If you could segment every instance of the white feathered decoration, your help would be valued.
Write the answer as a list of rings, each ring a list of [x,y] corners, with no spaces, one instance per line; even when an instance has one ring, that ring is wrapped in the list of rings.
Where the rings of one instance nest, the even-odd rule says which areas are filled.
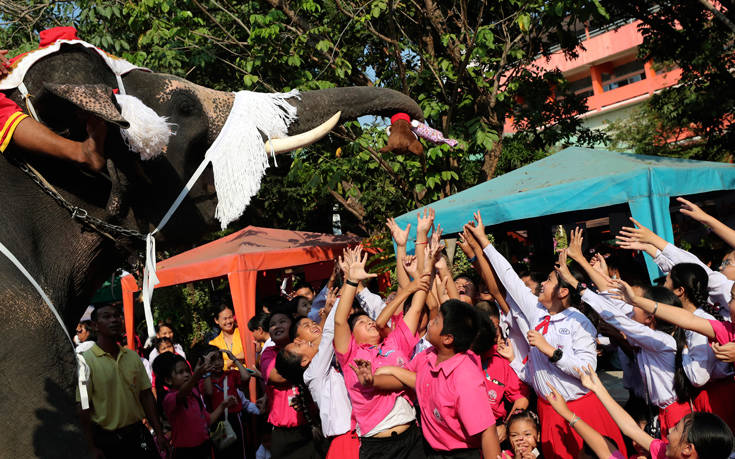
[[[299,96],[299,92],[294,90],[287,93],[261,93],[242,91],[236,93],[232,109],[219,135],[207,151],[206,156],[212,163],[215,185],[218,201],[215,216],[220,222],[223,229],[230,223],[240,217],[252,198],[259,190],[262,178],[268,165],[268,157],[261,133],[269,139],[287,137],[288,126],[296,119],[296,108],[287,102],[287,99]]]
[[[160,116],[152,109],[143,103],[140,99],[130,95],[114,94],[121,109],[121,114],[130,124],[129,128],[120,130],[123,139],[130,150],[139,154],[144,161],[158,156],[168,144],[170,136],[174,134],[172,129],[175,125],[167,122],[167,118]]]

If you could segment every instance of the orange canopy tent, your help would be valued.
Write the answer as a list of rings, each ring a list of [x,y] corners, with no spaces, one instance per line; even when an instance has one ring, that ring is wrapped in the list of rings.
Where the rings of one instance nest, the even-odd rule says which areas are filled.
[[[252,335],[245,325],[255,313],[256,287],[259,273],[265,277],[266,271],[291,267],[304,266],[307,282],[327,278],[333,266],[329,261],[337,258],[345,247],[359,242],[354,237],[256,227],[249,226],[239,231],[157,263],[158,288],[224,276],[228,276],[235,316],[239,325],[243,347],[246,353],[246,364],[255,365],[255,352]],[[139,290],[135,278],[129,274],[121,279],[126,332],[130,349],[134,348],[133,293]],[[276,279],[270,278],[273,284]]]

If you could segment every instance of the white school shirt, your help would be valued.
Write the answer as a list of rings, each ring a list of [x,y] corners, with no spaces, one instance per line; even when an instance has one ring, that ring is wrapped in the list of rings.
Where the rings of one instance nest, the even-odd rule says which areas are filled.
[[[731,290],[735,281],[730,280],[724,275],[718,271],[714,271],[706,265],[697,257],[689,252],[669,243],[665,246],[663,251],[657,251],[654,261],[664,273],[669,273],[674,265],[682,263],[694,263],[704,268],[708,275],[708,290],[710,303],[719,305],[721,314],[724,320],[731,321],[729,306],[729,302],[731,297]]]
[[[311,305],[310,310],[307,315],[308,318],[317,323],[320,323],[321,319],[319,313],[320,310],[325,307],[326,303],[326,297],[328,293],[328,285],[327,283],[313,299]]]
[[[548,330],[544,337],[549,344],[563,351],[562,359],[552,364],[547,356],[534,347],[530,348],[526,365],[528,373],[528,382],[539,395],[546,396],[550,391],[547,382],[555,387],[566,400],[576,400],[589,392],[580,382],[574,367],[582,368],[590,365],[596,370],[597,360],[595,337],[597,333],[591,322],[578,310],[571,307],[551,316]],[[527,324],[535,329],[548,314],[547,309],[539,303],[537,298],[521,280],[508,262],[491,244],[483,250],[508,294],[514,301],[508,304],[511,308],[519,310]]]
[[[303,379],[319,409],[323,434],[327,437],[341,435],[350,431],[352,426],[352,412],[351,405],[343,375],[335,367],[333,363],[335,354],[333,343],[334,335],[334,317],[339,302],[339,298],[332,308],[325,322],[318,351],[303,374]],[[375,308],[376,304],[374,303],[365,309],[369,317],[376,320],[383,308]],[[352,371],[348,367],[345,371]]]
[[[721,361],[715,357],[714,353],[709,343],[709,339],[703,335],[690,330],[685,330],[685,334],[687,346],[684,350],[682,357],[682,363],[685,374],[691,383],[696,387],[701,387],[708,383],[710,379],[715,380],[732,377],[734,373],[731,364]],[[716,320],[713,316],[700,308],[694,311],[695,316],[709,320]]]
[[[373,293],[366,287],[356,294],[356,298],[361,307],[364,309],[373,320],[377,320],[377,315],[385,308],[386,304],[384,300],[380,295]],[[378,311],[376,316],[371,315],[371,311]]]
[[[529,345],[526,338],[529,330],[528,324],[520,312],[519,306],[510,306],[515,301],[507,294],[505,299],[510,309],[507,315],[500,309],[500,319],[499,324],[508,338],[514,351],[514,359],[510,365],[520,379],[527,384],[529,384],[528,375],[524,362],[529,353]]]
[[[674,338],[666,333],[654,330],[628,317],[623,312],[621,301],[612,298],[608,292],[597,294],[586,288],[582,296],[582,300],[595,310],[603,320],[625,334],[627,339],[630,344],[639,348],[636,357],[638,368],[651,402],[660,408],[665,408],[678,400],[674,388],[674,376],[676,347],[676,342]]]

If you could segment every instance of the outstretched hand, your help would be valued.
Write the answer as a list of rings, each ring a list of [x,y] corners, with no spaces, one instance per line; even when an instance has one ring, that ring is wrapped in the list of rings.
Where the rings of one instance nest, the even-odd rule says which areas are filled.
[[[435,212],[433,208],[425,208],[422,215],[420,211],[417,215],[417,234],[427,235],[429,231],[433,224],[435,216]]]
[[[498,354],[505,358],[508,362],[512,362],[515,358],[514,352],[513,348],[508,339],[503,339],[501,338],[498,342],[497,350]]]
[[[600,253],[596,253],[590,261],[591,266],[597,271],[604,275],[607,278],[609,278],[609,272],[607,264],[605,258]]]
[[[414,255],[407,255],[403,260],[404,269],[411,279],[416,279],[418,276],[418,258]]]
[[[370,387],[373,385],[374,379],[371,362],[366,360],[355,359],[354,364],[347,364],[356,374],[361,385],[368,387]]]
[[[579,376],[580,381],[584,387],[596,393],[600,391],[606,391],[596,372],[592,366],[588,365],[587,367],[575,368],[575,370]]]
[[[551,391],[545,396],[547,401],[558,414],[565,418],[569,416],[571,413],[564,398],[551,383],[547,381],[547,385]]]
[[[631,243],[655,244],[654,243],[657,237],[651,230],[641,224],[636,220],[630,216],[630,220],[634,223],[635,227],[622,227],[620,234],[615,239]]]
[[[583,258],[582,246],[583,240],[582,231],[583,231],[581,227],[577,227],[570,232],[570,238],[568,246],[566,250],[569,258],[578,262]]]
[[[474,221],[470,221],[464,227],[469,229],[476,239],[477,241],[481,241],[487,238],[483,221],[481,215],[480,211],[476,211],[473,215]]]
[[[676,200],[684,205],[680,210],[682,214],[686,215],[699,222],[706,222],[710,217],[710,215],[703,211],[700,207],[684,198],[680,197],[676,198]]]
[[[407,244],[409,234],[411,226],[410,222],[403,231],[401,228],[400,228],[393,218],[388,218],[386,224],[391,232],[391,236],[399,247],[405,247]]]
[[[351,251],[350,255],[349,274],[348,278],[350,281],[357,282],[367,280],[367,279],[377,277],[377,274],[373,273],[367,273],[365,269],[365,265],[367,261],[368,255],[367,253],[363,253],[361,244],[353,251]]]
[[[563,249],[559,252],[558,261],[558,266],[555,266],[555,270],[558,275],[568,284],[576,288],[578,282],[576,278],[571,273],[567,264],[567,259],[568,249]]]
[[[615,290],[614,290],[612,294],[612,298],[620,300],[632,305],[634,305],[636,300],[637,296],[630,285],[624,281],[620,279],[612,279],[611,283]]]

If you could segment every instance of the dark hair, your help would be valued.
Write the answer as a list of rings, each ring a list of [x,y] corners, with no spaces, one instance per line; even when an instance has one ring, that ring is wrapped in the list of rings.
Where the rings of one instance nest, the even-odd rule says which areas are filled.
[[[113,303],[103,303],[101,304],[92,304],[93,308],[90,315],[91,321],[96,322],[97,320],[98,311],[106,307],[110,307],[114,308],[117,312],[121,312],[119,306]]]
[[[710,459],[727,459],[732,452],[735,445],[732,432],[728,425],[720,418],[712,413],[702,412],[693,412],[682,418],[683,425],[682,440],[686,439],[687,443],[692,443],[697,453],[698,457]]]
[[[301,365],[302,356],[300,355],[282,348],[278,352],[275,363],[275,368],[281,376],[282,376],[289,382],[294,385],[304,384],[303,377],[306,368]]]
[[[297,297],[292,298],[289,303],[289,309],[293,311],[293,314],[298,314],[298,307],[300,302],[305,301],[308,305],[309,301],[306,297],[302,296],[295,296]],[[301,316],[299,317],[303,317],[305,316]]]
[[[605,259],[608,269],[614,269],[619,272],[620,278],[632,285],[637,285],[650,283],[649,277],[645,266],[640,263],[630,251],[626,250],[624,251],[614,251],[610,256]]]
[[[555,272],[557,279],[557,288],[566,288],[569,292],[569,307],[578,307],[582,304],[580,293]],[[589,281],[578,263],[572,261],[568,264],[568,268],[573,277],[580,283],[589,283]]]
[[[83,320],[85,321],[80,321],[79,323],[89,334],[87,341],[96,341],[96,331],[92,326],[92,321],[90,320]]]
[[[169,338],[165,337],[160,337],[162,338],[155,338],[153,341],[153,346],[156,350],[160,352],[160,347],[164,344],[169,344],[172,346],[174,345],[173,341]]]
[[[201,359],[204,359],[204,357],[212,352],[220,351],[221,353],[222,350],[216,346],[209,344],[205,342],[200,342],[191,348],[189,352],[189,357],[191,362],[197,362]]]
[[[298,281],[294,286],[293,290],[294,292],[300,289],[305,288],[309,289],[310,291],[315,292],[315,290],[313,286],[309,283],[304,281]]]
[[[488,310],[484,309],[476,308],[475,314],[476,314],[478,322],[478,330],[474,340],[471,344],[470,349],[476,354],[481,356],[489,351],[496,344],[497,330],[491,318],[491,313],[489,310],[496,309],[486,302],[482,302],[488,304]]]
[[[533,423],[538,434],[541,432],[541,428],[539,419],[536,413],[528,409],[524,409],[511,414],[506,422],[506,428],[509,430],[512,424],[518,421],[527,421]]]
[[[444,302],[440,307],[440,311],[443,321],[443,327],[441,331],[441,335],[453,335],[453,341],[452,348],[457,353],[465,352],[470,349],[478,334],[480,326],[480,321],[476,310],[469,304],[456,299],[451,299]]]
[[[214,312],[214,318],[219,318],[219,314],[225,310],[228,309],[234,314],[234,308],[230,305],[227,303],[221,303],[215,307]]]
[[[167,393],[165,379],[170,378],[175,369],[176,365],[180,362],[186,363],[185,359],[179,355],[174,353],[165,353],[158,356],[151,365],[156,378],[156,391],[159,411],[163,413],[163,402]]]
[[[253,332],[260,328],[264,330],[268,330],[268,323],[269,315],[261,311],[257,313],[248,321],[247,326],[250,331]]]
[[[173,325],[167,322],[158,322],[160,323],[156,324],[155,329],[156,333],[159,333],[161,328],[162,327],[166,327],[172,330],[172,332],[175,331]]]
[[[357,311],[351,314],[348,318],[348,322],[350,329],[351,333],[354,329],[355,323],[360,316],[365,316],[369,317],[369,315],[364,310],[360,309],[357,310]]]
[[[660,319],[656,319],[656,330],[672,335],[676,342],[676,348],[674,372],[674,389],[679,402],[687,403],[694,398],[698,394],[698,390],[691,384],[684,371],[683,366],[683,351],[686,345],[686,340],[685,331],[681,328]],[[644,297],[660,303],[681,307],[681,302],[672,291],[664,287],[656,286],[652,286],[645,292]]]
[[[681,263],[674,266],[670,272],[670,277],[674,288],[683,288],[687,299],[693,303],[695,307],[700,308],[715,317],[719,322],[723,320],[718,307],[709,304],[708,299],[709,295],[708,290],[708,283],[709,281],[707,273],[701,266],[693,263]]]

